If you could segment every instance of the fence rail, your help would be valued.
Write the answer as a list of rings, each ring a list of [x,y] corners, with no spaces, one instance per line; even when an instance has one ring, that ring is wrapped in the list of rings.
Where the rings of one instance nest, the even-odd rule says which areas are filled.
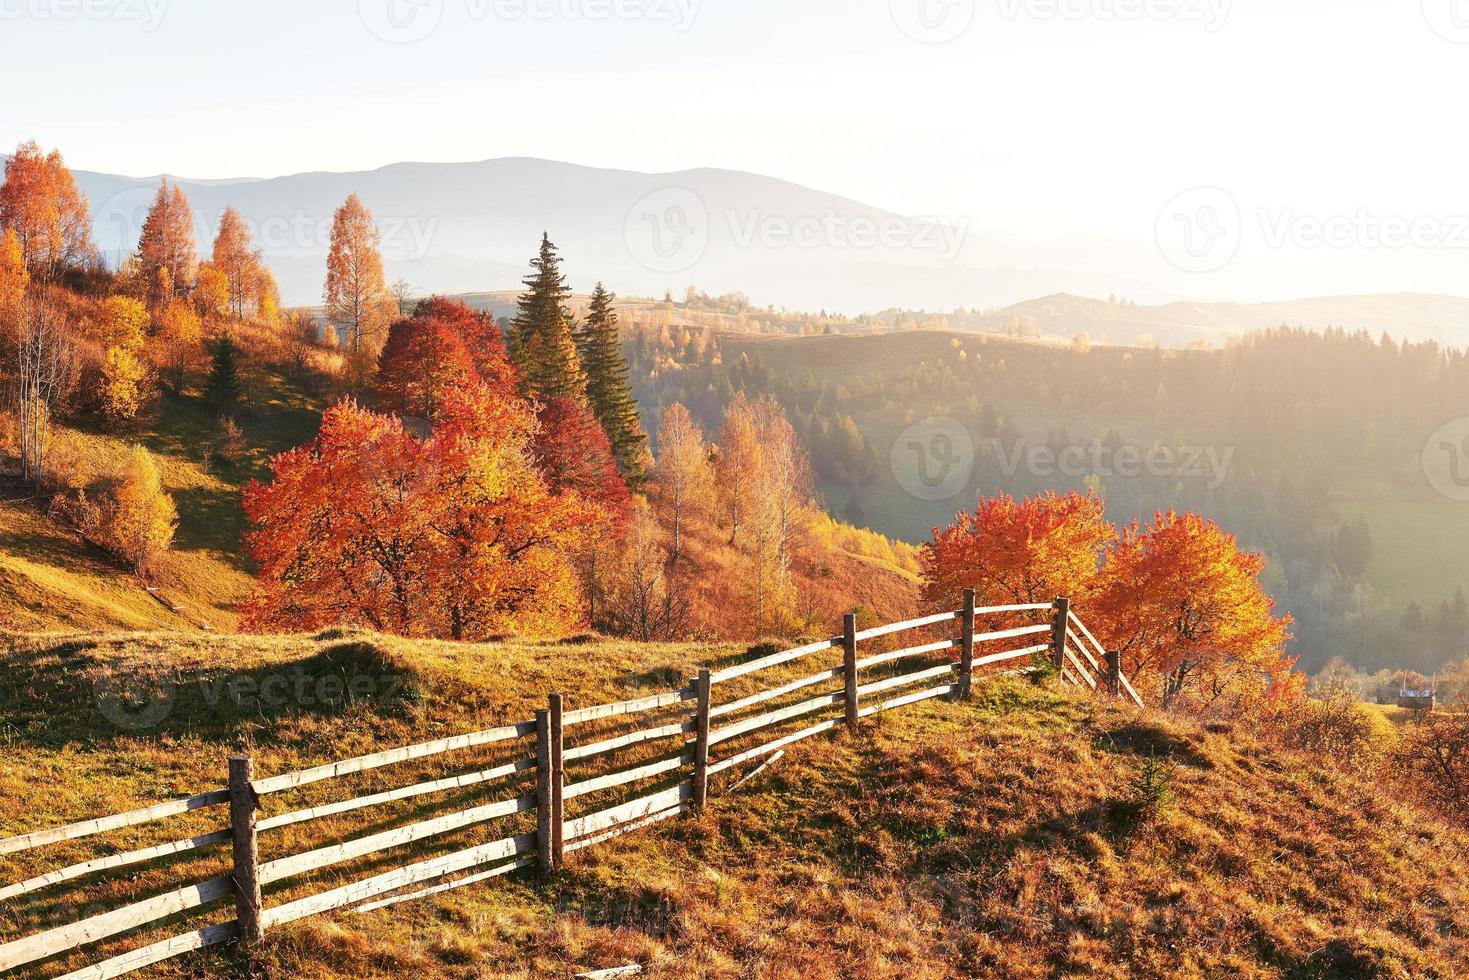
[[[28,966],[233,897],[235,919],[154,942],[64,975],[69,979],[108,980],[190,952],[237,940],[256,941],[271,927],[351,906],[359,914],[483,882],[534,865],[551,874],[566,855],[696,809],[706,803],[711,778],[842,726],[855,730],[864,718],[934,698],[970,696],[974,672],[1047,654],[1061,681],[1143,705],[1113,653],[1107,652],[1062,598],[1053,603],[978,607],[970,589],[961,609],[858,632],[854,615],[846,616],[842,635],[698,675],[685,688],[620,702],[566,711],[560,693],[532,720],[375,753],[257,780],[250,758],[231,758],[229,786],[181,800],[0,839],[0,856],[229,805],[229,826],[182,840],[101,856],[0,887],[2,901],[94,875],[230,843],[233,873],[199,881],[78,921],[0,943],[0,972]],[[478,786],[502,798],[260,862],[259,835],[323,819]],[[261,817],[262,799],[342,777],[494,745],[514,756],[478,770]],[[265,888],[351,861],[533,813],[537,829],[418,861],[292,901],[266,905]],[[842,663],[714,703],[724,684],[777,670],[835,649],[842,650]],[[858,644],[944,628],[957,620],[960,633],[858,657]],[[662,780],[674,783],[621,803],[604,799],[616,790]],[[567,764],[607,763],[606,771],[579,775],[567,783]],[[772,703],[836,681],[839,687],[780,706]],[[595,800],[599,808],[568,819],[568,802]],[[647,726],[614,735],[595,727],[609,723]],[[989,652],[994,647],[1043,635],[1045,641]],[[534,775],[534,792],[514,788],[518,777]],[[836,708],[841,712],[806,725],[811,716]],[[692,703],[694,716],[665,717]],[[980,630],[978,622],[998,617],[996,628]],[[1013,625],[1045,612],[1045,621]]]

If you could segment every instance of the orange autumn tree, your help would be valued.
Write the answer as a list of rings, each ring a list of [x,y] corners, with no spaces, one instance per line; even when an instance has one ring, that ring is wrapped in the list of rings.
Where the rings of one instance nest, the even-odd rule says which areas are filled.
[[[155,309],[164,309],[180,293],[187,293],[193,283],[197,267],[197,256],[192,213],[188,202],[181,189],[175,183],[171,188],[166,177],[161,182],[140,233],[138,252],[142,272],[152,291],[151,298]]]
[[[1006,495],[982,501],[973,513],[961,512],[947,529],[934,529],[934,539],[922,548],[919,558],[924,578],[923,600],[933,609],[953,609],[965,588],[975,588],[982,604],[1024,604],[1049,602],[1062,594],[1081,604],[1095,593],[1100,557],[1117,532],[1104,519],[1104,502],[1092,495],[1049,493],[1020,501]]]
[[[1151,527],[1133,523],[1110,547],[1091,621],[1109,648],[1122,652],[1124,668],[1142,693],[1156,688],[1166,709],[1188,694],[1203,707],[1250,689],[1285,691],[1296,688],[1290,677],[1295,662],[1284,656],[1291,618],[1274,616],[1273,603],[1258,582],[1266,560],[1259,554],[1239,550],[1235,537],[1197,514],[1157,513]]]
[[[260,589],[244,611],[247,629],[310,630],[333,624],[361,625],[403,635],[478,640],[509,630],[542,637],[564,634],[578,623],[579,596],[568,553],[592,509],[575,496],[552,494],[533,465],[529,447],[536,423],[528,408],[475,383],[448,393],[433,435],[421,440],[405,431],[400,420],[344,402],[327,411],[315,442],[273,458],[271,483],[252,483],[245,493],[245,509],[253,527],[246,541],[260,568]]]
[[[64,273],[82,267],[95,258],[96,252],[91,240],[92,227],[88,201],[80,192],[59,151],[44,152],[33,140],[21,144],[6,164],[4,181],[0,186],[0,227],[14,232],[25,264],[30,274],[42,282],[52,281]]]

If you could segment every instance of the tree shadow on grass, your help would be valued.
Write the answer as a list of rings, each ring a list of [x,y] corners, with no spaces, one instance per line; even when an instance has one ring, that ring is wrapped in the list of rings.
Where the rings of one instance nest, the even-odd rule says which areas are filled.
[[[358,641],[342,642],[297,660],[237,671],[224,664],[173,666],[149,664],[140,657],[123,664],[100,655],[97,642],[82,640],[59,644],[7,665],[0,673],[0,714],[10,726],[16,741],[54,748],[121,738],[187,737],[221,742],[230,740],[241,727],[251,726],[259,743],[271,744],[279,727],[300,716],[336,717],[365,706],[380,716],[413,720],[420,713],[424,698],[422,679],[376,644]]]
[[[217,554],[235,568],[248,572],[252,568],[242,548],[242,538],[247,526],[239,492],[233,489],[190,487],[171,491],[179,516],[179,522],[174,541],[174,549],[182,551],[209,551]]]

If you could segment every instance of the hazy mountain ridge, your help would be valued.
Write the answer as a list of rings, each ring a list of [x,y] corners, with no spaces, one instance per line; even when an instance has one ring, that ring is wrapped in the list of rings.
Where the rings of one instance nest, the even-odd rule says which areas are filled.
[[[1004,232],[974,229],[963,217],[906,218],[881,208],[772,177],[712,168],[657,174],[514,157],[466,163],[402,162],[363,172],[307,172],[272,178],[177,179],[193,206],[201,252],[207,252],[224,208],[234,206],[246,217],[290,305],[318,303],[333,212],[350,193],[359,193],[379,221],[389,279],[406,279],[418,294],[515,289],[541,232],[549,231],[566,257],[570,282],[584,292],[600,279],[621,294],[658,296],[693,284],[712,294],[741,291],[757,302],[804,310],[830,309],[852,314],[897,308],[947,313],[960,307],[987,312],[962,324],[966,329],[1005,330],[1016,317],[1033,320],[1043,334],[1065,337],[1087,332],[1098,342],[1133,343],[1144,334],[1169,347],[1209,341],[1282,323],[1384,330],[1400,337],[1469,344],[1469,299],[1425,293],[1342,296],[1267,302],[1174,302],[1138,306],[1084,297],[1116,295],[1158,298],[1162,258],[1145,244],[1077,235],[1042,243]],[[160,178],[74,171],[92,205],[96,242],[113,263],[133,247]]]
[[[1333,327],[1388,334],[1397,339],[1419,341],[1434,339],[1451,346],[1469,345],[1469,298],[1423,293],[1322,296],[1275,302],[1241,303],[1176,302],[1151,306],[1058,293],[984,313],[977,321],[978,329],[1004,331],[1017,321],[1032,324],[1044,335],[1072,337],[1085,332],[1094,343],[1133,345],[1146,335],[1166,347],[1184,346],[1200,340],[1218,345],[1230,337],[1283,324],[1319,330]]]

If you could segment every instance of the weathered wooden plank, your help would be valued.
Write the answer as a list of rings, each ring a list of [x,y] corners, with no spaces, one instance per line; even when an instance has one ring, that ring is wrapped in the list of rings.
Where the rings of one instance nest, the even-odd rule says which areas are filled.
[[[1052,624],[1047,623],[977,634],[975,638],[976,643],[988,642],[1015,638],[1042,633],[1050,633],[1054,630]]]
[[[842,703],[846,697],[845,693],[836,693],[818,697],[807,701],[748,719],[709,733],[709,742],[711,746],[783,721],[802,716],[832,705]]]
[[[899,697],[868,708],[863,711],[864,716],[876,714],[926,700],[951,694],[956,690],[957,684],[949,684]]]
[[[626,822],[643,818],[690,801],[692,797],[692,780],[686,780],[675,787],[604,810],[589,814],[565,823],[564,835],[567,840],[576,840],[611,828]]]
[[[623,823],[608,831],[575,841],[567,845],[568,851],[590,847],[639,830],[689,811],[690,807],[682,804],[630,823]]]
[[[101,857],[53,871],[7,886],[0,888],[0,901],[105,870],[148,862],[159,858],[229,842],[232,838],[232,830],[225,829],[196,837],[133,851]]]
[[[841,678],[843,674],[843,668],[837,667],[780,686],[769,690],[759,692],[733,702],[711,708],[710,715],[711,719],[729,715],[820,683]]]
[[[684,752],[677,756],[625,771],[607,774],[567,786],[564,791],[564,799],[570,799],[636,782],[669,772],[675,771],[693,761],[694,752]]]
[[[260,869],[260,882],[267,884],[398,846],[402,846],[488,821],[534,809],[536,804],[535,796],[525,796],[517,799],[489,804],[338,844],[309,851],[263,864]]]
[[[676,723],[626,734],[588,745],[564,749],[563,759],[567,762],[588,758],[646,742],[677,735],[694,733],[696,729],[695,722],[676,722]]]
[[[643,967],[636,964],[630,964],[625,966],[587,972],[576,974],[574,980],[619,980],[623,978],[643,975]]]
[[[1067,637],[1075,650],[1080,652],[1090,665],[1092,669],[1099,673],[1103,672],[1103,668],[1098,660],[1091,652],[1088,647],[1075,632],[1068,628]]]
[[[1097,682],[1091,674],[1086,669],[1068,644],[1065,648],[1065,653],[1068,660],[1077,675],[1081,677],[1092,690],[1097,689]]]
[[[178,889],[67,925],[54,928],[0,945],[0,971],[11,969],[148,924],[162,918],[233,896],[233,883],[230,877],[222,876]]]
[[[975,659],[975,668],[1030,656],[1051,649],[1051,643],[1043,643],[1024,648],[985,656]]]
[[[785,755],[784,751],[777,751],[753,771],[742,777],[730,787],[730,792],[733,793],[756,778],[767,769],[782,759]]]
[[[1075,686],[1081,686],[1080,683],[1071,672],[1069,668],[1063,666],[1060,671],[1060,675],[1063,681],[1067,682]]]
[[[225,922],[145,946],[66,974],[58,980],[110,980],[181,955],[233,941],[239,935],[237,922]]]
[[[264,917],[265,926],[269,928],[330,911],[425,881],[533,851],[535,847],[535,834],[527,834],[485,844],[383,873],[340,887],[266,910]]]
[[[205,808],[224,804],[229,801],[228,789],[221,789],[185,799],[162,803],[138,810],[86,820],[58,827],[28,833],[0,840],[0,855],[24,851],[47,844],[89,836],[113,830],[155,821]]]
[[[1119,674],[1119,679],[1121,684],[1139,708],[1145,707],[1145,703],[1128,679],[1125,674]]]
[[[537,862],[535,858],[523,858],[496,868],[427,888],[361,905],[350,910],[351,914],[363,914],[409,901],[422,899],[446,892],[486,881],[515,871],[534,866]]]
[[[856,667],[859,672],[880,665],[898,660],[922,656],[955,648],[959,643],[954,638],[918,646],[911,647],[862,659],[857,661]]]
[[[533,769],[535,765],[534,759],[527,759],[474,773],[465,774],[383,792],[350,800],[331,803],[286,813],[259,821],[259,830],[265,831],[365,808],[455,789],[462,789]]]
[[[750,662],[721,670],[711,675],[711,683],[720,683],[740,677],[759,670],[778,665],[839,646],[843,642],[840,636],[767,656]]]
[[[878,638],[900,632],[952,621],[960,617],[959,611],[951,611],[932,615],[904,622],[876,627],[855,633],[855,638],[858,642]]]
[[[819,723],[808,728],[743,752],[710,765],[710,774],[713,775],[732,767],[781,749],[795,743],[833,729],[839,725],[844,724],[844,719],[833,719]]]
[[[1031,603],[1027,604],[1017,604],[982,607],[976,609],[976,615],[986,615],[1041,611],[1050,611],[1053,607],[1053,603]]]
[[[1105,648],[1095,637],[1073,610],[1070,616],[1070,623],[1076,627],[1091,643],[1098,654],[1105,654]]]
[[[563,724],[569,726],[624,715],[648,711],[693,700],[696,694],[693,688],[686,688],[680,690],[622,702],[575,710],[566,712],[563,719]]]
[[[955,669],[956,665],[952,664],[945,664],[939,666],[871,683],[859,688],[859,696],[865,696],[912,684],[942,676],[950,675]]]
[[[320,781],[432,756],[524,737],[534,733],[535,727],[533,721],[447,738],[384,751],[256,781],[254,787],[257,794],[265,795],[296,788]]]

